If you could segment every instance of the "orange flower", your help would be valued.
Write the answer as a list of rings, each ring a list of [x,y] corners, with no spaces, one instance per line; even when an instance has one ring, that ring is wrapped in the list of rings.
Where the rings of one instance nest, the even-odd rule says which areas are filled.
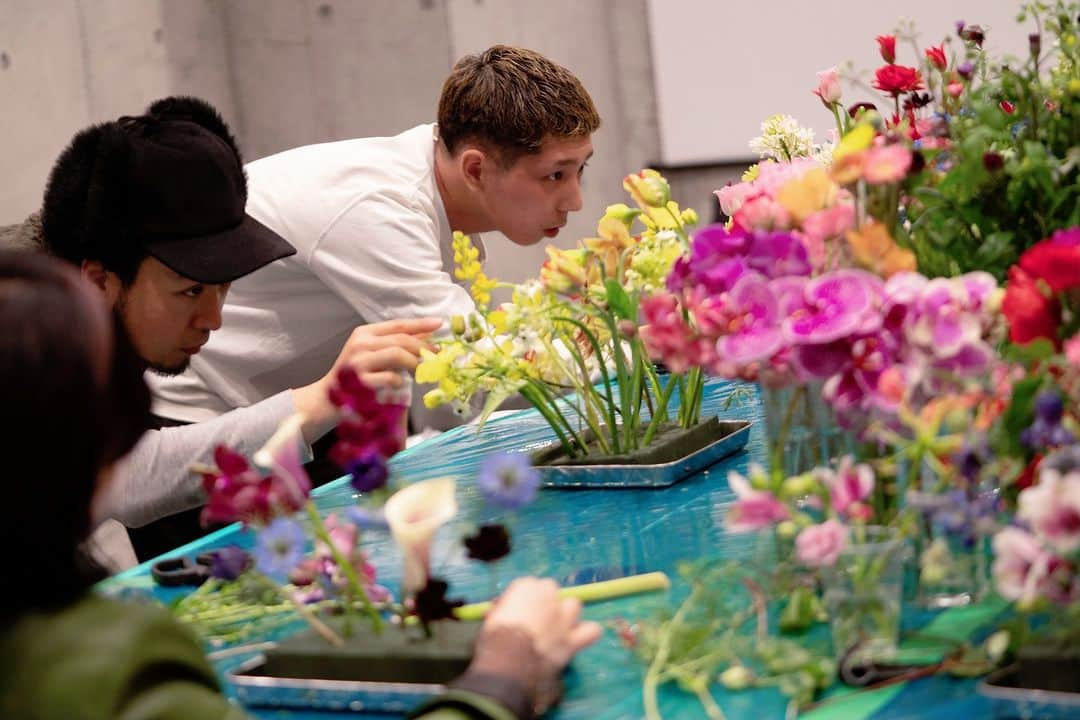
[[[860,228],[847,232],[846,237],[854,259],[858,264],[883,277],[888,277],[899,272],[916,270],[916,260],[913,252],[896,244],[885,226],[871,219]]]

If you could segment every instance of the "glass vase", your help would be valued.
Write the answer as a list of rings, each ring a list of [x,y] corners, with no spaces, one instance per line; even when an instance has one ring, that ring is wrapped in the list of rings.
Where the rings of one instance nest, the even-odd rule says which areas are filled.
[[[829,618],[834,650],[837,659],[860,662],[886,659],[895,655],[899,634],[904,565],[908,553],[906,544],[894,528],[871,526],[851,528],[847,544],[832,567],[826,569],[823,578],[825,589],[824,599]]]
[[[792,386],[772,387],[761,384],[760,389],[770,453],[770,463],[781,468],[785,477],[801,474],[815,467],[829,464],[847,454],[855,454],[854,435],[838,426],[831,408],[822,396],[822,385],[819,381]]]
[[[920,491],[908,491],[907,504],[918,511],[918,534],[915,539],[916,583],[914,601],[921,607],[935,609],[964,606],[983,599],[989,587],[989,534],[980,530],[977,519],[971,517],[972,510],[980,501],[963,493],[940,494]]]

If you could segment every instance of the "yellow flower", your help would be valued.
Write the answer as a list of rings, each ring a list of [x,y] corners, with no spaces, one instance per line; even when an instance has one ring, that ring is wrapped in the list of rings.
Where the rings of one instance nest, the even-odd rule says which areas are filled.
[[[682,211],[680,219],[685,226],[693,226],[697,225],[699,221],[699,217],[695,210],[691,208],[687,208]]]
[[[849,231],[846,236],[854,260],[867,269],[883,277],[887,277],[902,271],[914,271],[916,267],[916,259],[913,252],[896,244],[884,225],[871,220],[858,229]]]
[[[605,215],[598,224],[598,237],[585,239],[583,243],[587,249],[596,254],[602,263],[607,277],[613,278],[617,276],[621,258],[624,252],[635,246],[635,239],[630,235],[627,225],[615,216]]]
[[[623,183],[624,188],[633,198],[638,205],[644,209],[649,208],[664,208],[670,200],[670,188],[665,178],[655,170],[645,169],[637,173],[626,176]]]
[[[438,352],[431,352],[425,348],[421,349],[421,361],[418,365],[415,372],[415,378],[418,383],[434,383],[441,382],[448,374],[455,359],[463,354],[461,346],[454,342],[444,342]]]
[[[862,123],[858,125],[843,136],[834,151],[833,156],[834,162],[840,161],[848,155],[860,152],[869,148],[873,141],[875,134],[874,128],[869,124]]]
[[[801,223],[813,213],[833,205],[836,199],[838,188],[823,168],[817,167],[806,172],[800,177],[790,180],[780,187],[776,199],[791,215],[797,223]]]
[[[567,294],[574,290],[581,289],[586,283],[588,278],[585,264],[588,251],[582,249],[564,250],[551,246],[545,248],[549,258],[542,266],[540,272],[540,281],[548,290],[560,294]]]
[[[452,246],[454,253],[454,261],[456,266],[454,274],[457,279],[465,281],[471,281],[481,273],[482,268],[479,262],[479,250],[473,245],[469,236],[456,230],[453,234]]]
[[[487,320],[496,334],[502,334],[506,332],[508,327],[508,317],[506,311],[502,310],[497,310],[490,312],[487,316]]]
[[[757,179],[760,172],[760,163],[756,163],[752,165],[742,174],[741,179],[744,182],[752,182]]]
[[[605,214],[601,221],[602,224],[604,219],[612,218],[621,222],[629,230],[636,218],[643,213],[641,210],[630,207],[623,203],[619,203],[608,206],[605,210]]]
[[[479,306],[487,306],[491,299],[490,291],[496,287],[497,281],[488,277],[481,271],[474,278],[470,287],[470,293]]]

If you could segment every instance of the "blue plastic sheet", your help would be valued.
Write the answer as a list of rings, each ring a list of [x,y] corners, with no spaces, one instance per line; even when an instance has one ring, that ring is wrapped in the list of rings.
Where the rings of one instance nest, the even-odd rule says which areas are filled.
[[[754,421],[747,449],[675,485],[662,489],[542,490],[537,501],[510,520],[514,552],[491,568],[466,559],[462,546],[451,541],[482,522],[505,518],[484,505],[472,482],[481,458],[496,450],[529,452],[554,439],[549,427],[536,413],[528,410],[495,419],[479,430],[472,426],[460,427],[400,453],[392,463],[393,471],[411,481],[442,476],[456,476],[461,510],[456,520],[442,531],[433,558],[433,571],[451,582],[451,594],[472,602],[491,598],[514,577],[529,574],[551,577],[566,585],[659,570],[676,579],[679,562],[697,558],[748,558],[755,548],[753,536],[725,533],[723,519],[734,497],[725,480],[729,469],[746,473],[750,461],[766,462],[760,401],[753,386],[710,379],[701,414]],[[642,665],[609,633],[577,657],[568,676],[565,700],[550,717],[593,720],[643,717],[641,694]],[[884,700],[844,713],[841,702],[824,717],[880,718],[989,717],[989,705],[974,694],[974,682],[935,678],[890,691]],[[785,717],[785,700],[772,689],[730,694],[716,686],[713,693],[729,719]],[[586,617],[603,622],[616,617],[639,618],[672,600],[662,593],[615,600],[588,606]],[[400,576],[400,556],[388,538],[367,533],[364,544],[383,584],[396,589]],[[660,691],[660,708],[667,720],[704,716],[696,698],[669,686]],[[324,514],[355,504],[357,495],[343,479],[316,490],[317,505]],[[177,551],[187,553],[231,543],[250,546],[250,538],[235,525]],[[248,710],[262,718],[326,718],[328,714]],[[146,564],[124,574],[128,578],[147,574]],[[236,665],[243,657],[220,662],[219,671]],[[677,597],[687,591],[678,582],[671,592]],[[174,596],[170,591],[156,590],[162,600]]]

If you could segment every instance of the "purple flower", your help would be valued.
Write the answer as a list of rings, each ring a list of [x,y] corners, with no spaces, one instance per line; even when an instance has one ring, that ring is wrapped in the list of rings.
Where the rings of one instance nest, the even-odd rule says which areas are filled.
[[[250,566],[251,558],[248,552],[235,545],[230,545],[211,552],[210,575],[215,578],[229,581],[234,580],[238,577]]]
[[[503,452],[490,455],[483,460],[477,475],[477,486],[486,501],[498,507],[509,510],[517,509],[530,503],[535,499],[540,483],[539,471],[532,467],[528,456],[521,453],[509,453]]]
[[[877,306],[881,284],[877,277],[861,270],[837,270],[810,280],[806,285],[803,296],[804,308],[786,319],[783,324],[784,336],[796,344],[812,344],[825,343],[858,334],[865,334],[876,331],[880,327],[881,319]]]
[[[254,554],[256,568],[265,575],[283,582],[290,572],[300,561],[304,555],[305,537],[304,530],[298,522],[286,517],[277,517],[257,534]]]
[[[787,276],[808,276],[812,269],[805,244],[798,237],[786,232],[759,233],[753,235],[746,253],[746,262],[749,267],[771,278],[777,278]]]
[[[1036,398],[1034,405],[1035,418],[1032,424],[1021,432],[1020,438],[1022,443],[1032,450],[1040,450],[1051,447],[1058,447],[1072,444],[1075,440],[1073,434],[1062,425],[1064,406],[1060,395],[1055,390],[1041,392]]]
[[[351,474],[350,485],[359,492],[368,492],[385,486],[388,478],[388,470],[386,461],[384,457],[371,449],[367,449],[349,461],[346,470]]]
[[[779,324],[780,319],[776,300],[765,277],[755,272],[749,272],[741,277],[729,294],[729,303],[725,309],[732,317],[729,327],[731,331],[717,339],[717,350],[722,360],[739,365],[744,365],[754,361],[767,359],[781,348],[782,340]]]

